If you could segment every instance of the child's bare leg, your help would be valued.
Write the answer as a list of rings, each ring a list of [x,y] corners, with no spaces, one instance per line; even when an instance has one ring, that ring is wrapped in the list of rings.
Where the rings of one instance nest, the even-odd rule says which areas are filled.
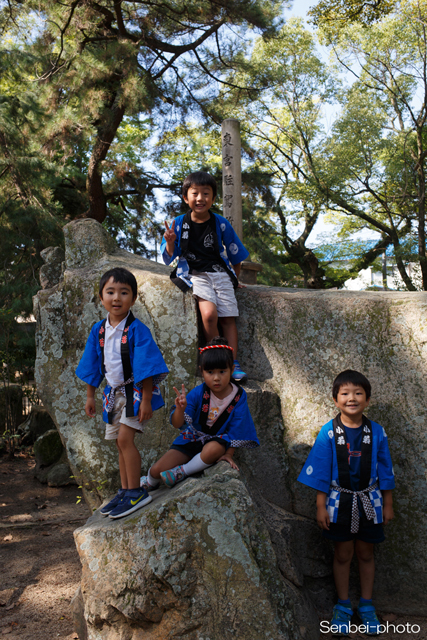
[[[182,452],[174,449],[170,449],[155,463],[154,463],[150,469],[150,473],[152,477],[156,479],[160,479],[160,472],[168,470],[173,468],[176,466],[184,464],[191,458]]]
[[[354,549],[354,544],[353,540],[343,542],[339,541],[335,541],[335,550],[333,564],[333,572],[335,584],[339,600],[347,600],[349,591],[349,580],[351,560],[352,560]]]
[[[135,429],[124,424],[120,424],[118,437],[116,441],[116,445],[119,450],[119,466],[121,459],[124,468],[123,470],[126,477],[127,486],[122,488],[133,489],[139,488],[140,479],[141,459],[139,452],[134,443]],[[122,468],[120,465],[120,472],[121,478],[123,481]]]
[[[224,455],[226,448],[225,446],[216,441],[211,441],[205,444],[200,455],[201,459],[204,464],[211,465],[215,463],[220,457]]]
[[[237,361],[238,335],[237,330],[236,321],[235,317],[220,317],[219,320],[224,336],[227,340],[229,346],[233,347],[233,358]]]
[[[374,544],[365,542],[360,540],[356,540],[355,548],[358,561],[361,590],[361,597],[369,601],[372,597],[375,571],[374,552]]]
[[[219,335],[218,324],[218,317],[216,305],[210,301],[204,300],[198,297],[199,308],[202,320],[204,333],[207,343],[215,337]]]
[[[124,489],[128,489],[128,483],[126,471],[125,461],[118,444],[117,439],[116,440],[116,445],[119,455],[119,468],[121,483],[122,488]]]

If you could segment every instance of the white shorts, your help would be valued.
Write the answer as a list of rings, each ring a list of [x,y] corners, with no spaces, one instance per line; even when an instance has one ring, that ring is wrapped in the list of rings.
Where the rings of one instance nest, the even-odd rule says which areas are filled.
[[[120,392],[116,392],[113,410],[112,413],[112,423],[106,423],[105,439],[110,440],[116,440],[118,436],[120,425],[123,424],[143,433],[143,427],[149,420],[145,420],[139,423],[138,417],[126,417],[126,398],[124,394]]]
[[[215,304],[218,312],[218,317],[237,317],[239,313],[233,284],[228,274],[224,272],[215,272],[196,275],[190,275],[193,286],[193,295],[200,299],[209,301]]]

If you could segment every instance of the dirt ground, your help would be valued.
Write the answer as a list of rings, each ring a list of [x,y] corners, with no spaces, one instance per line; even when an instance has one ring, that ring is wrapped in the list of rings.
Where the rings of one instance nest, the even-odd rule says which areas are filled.
[[[78,637],[73,632],[70,604],[71,599],[79,585],[81,569],[73,538],[73,530],[82,525],[90,514],[86,504],[75,504],[79,489],[75,486],[56,488],[41,484],[33,478],[34,459],[22,456],[9,461],[6,456],[1,456],[0,464],[0,640],[18,638],[22,640],[52,640],[59,638],[71,640]]]
[[[41,484],[33,478],[34,458],[21,456],[9,461],[4,455],[0,461],[0,640],[53,640],[57,638],[72,640],[79,638],[73,631],[70,602],[80,582],[80,563],[73,539],[73,531],[84,523],[90,514],[88,507],[84,503],[76,504],[79,489],[75,486],[53,488]],[[427,617],[396,616],[389,614],[380,620],[392,631],[381,635],[381,640],[427,640]],[[324,625],[318,637],[327,639],[334,638]],[[373,637],[357,632],[350,634],[351,638],[359,639]],[[353,624],[361,625],[354,615]]]

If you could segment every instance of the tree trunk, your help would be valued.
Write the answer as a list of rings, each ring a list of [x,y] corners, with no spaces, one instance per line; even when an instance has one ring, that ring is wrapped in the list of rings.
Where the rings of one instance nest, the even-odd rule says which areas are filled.
[[[427,267],[426,244],[425,215],[426,215],[425,196],[425,181],[423,142],[422,131],[420,128],[417,132],[418,158],[417,176],[418,182],[418,210],[417,214],[418,222],[418,252],[422,277],[422,286],[423,290],[427,290]]]
[[[107,212],[105,194],[104,196],[102,181],[102,161],[106,158],[109,148],[122,121],[125,111],[125,106],[120,103],[120,97],[117,93],[111,108],[105,110],[102,116],[103,123],[98,129],[97,138],[94,145],[89,163],[86,185],[89,202],[89,209],[86,214],[86,217],[94,219],[101,223],[105,220]]]

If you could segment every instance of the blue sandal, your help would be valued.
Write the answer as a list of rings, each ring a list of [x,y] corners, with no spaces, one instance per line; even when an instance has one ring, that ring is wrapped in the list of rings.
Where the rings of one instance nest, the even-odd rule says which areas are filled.
[[[332,635],[348,635],[350,631],[350,627],[351,619],[353,614],[353,610],[338,603],[334,606],[333,611],[333,616],[331,622],[331,629]],[[335,626],[338,630],[336,631],[332,630],[332,626]]]
[[[377,616],[374,605],[364,605],[358,607],[357,611],[360,618],[363,624],[367,630],[364,632],[368,635],[379,635],[380,633],[379,626],[380,628],[381,624]]]

